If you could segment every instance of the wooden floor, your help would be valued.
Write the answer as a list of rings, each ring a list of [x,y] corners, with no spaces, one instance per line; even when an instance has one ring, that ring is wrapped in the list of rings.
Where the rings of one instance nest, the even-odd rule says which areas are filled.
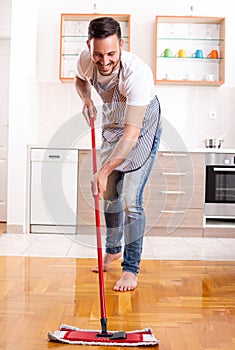
[[[0,234],[5,233],[6,233],[6,223],[4,222],[0,222]]]
[[[112,291],[112,287],[120,274],[120,262],[115,262],[109,273],[105,273],[105,283],[108,324],[108,329],[128,331],[148,327],[153,328],[155,336],[160,340],[159,350],[235,350],[235,262],[189,261],[161,261],[151,260],[142,262],[138,286],[135,291],[123,293]],[[10,350],[83,349],[94,349],[94,346],[65,345],[47,342],[47,332],[56,330],[63,323],[87,329],[100,329],[100,314],[98,290],[98,276],[90,271],[91,266],[96,265],[96,259],[51,258],[23,257],[8,257],[0,256],[0,350]],[[95,348],[104,349],[108,347],[101,346]]]

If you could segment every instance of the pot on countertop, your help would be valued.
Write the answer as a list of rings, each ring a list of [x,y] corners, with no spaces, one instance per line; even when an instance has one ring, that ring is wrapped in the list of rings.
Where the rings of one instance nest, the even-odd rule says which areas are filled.
[[[223,139],[205,139],[204,141],[206,149],[207,148],[220,148],[221,146],[224,141]]]

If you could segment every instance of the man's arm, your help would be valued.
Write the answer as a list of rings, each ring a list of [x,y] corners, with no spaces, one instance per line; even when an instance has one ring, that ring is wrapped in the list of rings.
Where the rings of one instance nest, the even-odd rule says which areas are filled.
[[[109,174],[126,159],[128,155],[135,145],[138,139],[146,109],[146,106],[130,106],[128,104],[125,112],[124,127],[123,137],[119,141],[108,159],[103,166]]]
[[[75,88],[78,94],[82,100],[83,104],[83,108],[82,112],[88,124],[89,125],[90,125],[90,121],[89,117],[94,117],[96,120],[96,117],[97,111],[93,102],[91,98],[91,86],[89,82],[85,80],[80,79],[78,76],[75,76]]]
[[[94,196],[98,194],[101,198],[106,189],[107,183],[107,179],[110,173],[117,167],[127,158],[129,153],[133,149],[137,142],[144,117],[146,109],[146,106],[127,106],[125,113],[125,121],[124,131],[123,135],[107,160],[101,167],[98,172],[94,177],[92,183],[92,190]]]

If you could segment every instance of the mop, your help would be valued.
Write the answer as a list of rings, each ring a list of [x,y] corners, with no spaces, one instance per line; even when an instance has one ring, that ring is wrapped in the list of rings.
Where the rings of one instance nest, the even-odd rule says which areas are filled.
[[[98,267],[99,281],[100,310],[101,316],[100,323],[101,321],[101,331],[97,330],[87,330],[67,325],[61,325],[59,329],[53,332],[48,332],[48,340],[51,341],[68,344],[87,345],[97,345],[120,346],[155,346],[160,342],[155,337],[151,328],[147,328],[142,330],[137,330],[125,332],[115,331],[107,331],[106,302],[104,288],[103,257],[102,259],[102,245],[100,225],[99,195],[94,195],[97,244]],[[95,133],[94,118],[90,117],[91,130],[92,152],[93,174],[97,172],[96,148]]]

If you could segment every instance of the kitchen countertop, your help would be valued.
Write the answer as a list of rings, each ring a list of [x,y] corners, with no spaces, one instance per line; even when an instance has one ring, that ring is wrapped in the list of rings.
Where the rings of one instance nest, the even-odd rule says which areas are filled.
[[[235,148],[198,148],[194,148],[174,149],[170,149],[160,145],[159,150],[161,152],[173,152],[171,153],[178,152],[186,152],[198,153],[196,152],[203,153],[234,153],[235,155]]]
[[[235,149],[215,148],[197,148],[193,149],[189,149],[188,152],[194,152],[211,153],[235,153]]]
[[[167,148],[162,145],[160,145],[159,150],[161,152],[173,152],[171,153],[178,152],[187,152],[198,153],[196,152],[203,153],[234,153],[235,155],[235,148],[192,148],[186,149],[188,148],[182,149],[177,149],[171,150]],[[71,149],[87,150],[91,150],[91,145],[88,143],[83,145],[79,145],[76,147],[72,147]],[[30,145],[26,146],[30,149],[33,148],[43,148],[41,149],[51,148],[51,147],[47,145],[37,144],[33,144],[35,145]],[[61,144],[57,146],[53,145],[52,149],[68,149],[68,147],[62,147]],[[97,149],[99,149],[101,144],[97,144]]]

